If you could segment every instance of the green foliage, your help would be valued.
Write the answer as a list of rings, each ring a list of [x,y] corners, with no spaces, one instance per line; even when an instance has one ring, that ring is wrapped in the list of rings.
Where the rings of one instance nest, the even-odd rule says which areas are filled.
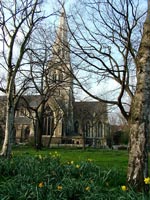
[[[70,200],[107,200],[120,199],[124,200],[129,199],[136,199],[142,200],[144,197],[140,194],[135,193],[133,190],[129,189],[126,191],[121,191],[121,186],[125,184],[125,173],[122,171],[114,169],[104,169],[99,166],[95,165],[91,159],[87,159],[86,161],[81,161],[79,162],[72,160],[65,162],[61,162],[61,156],[56,152],[45,155],[37,155],[33,156],[29,155],[23,156],[18,155],[13,156],[11,160],[4,159],[0,158],[0,199],[3,200]]]

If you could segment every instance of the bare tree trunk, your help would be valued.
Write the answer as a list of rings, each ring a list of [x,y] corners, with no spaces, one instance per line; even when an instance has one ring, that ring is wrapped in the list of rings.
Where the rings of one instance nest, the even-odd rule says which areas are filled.
[[[148,144],[148,135],[150,132],[150,4],[149,6],[149,11],[144,26],[143,35],[140,46],[137,58],[137,83],[136,92],[131,105],[130,131],[130,145],[129,152],[128,173],[127,175],[128,179],[128,183],[140,190],[144,188],[145,192],[148,192],[148,186],[144,184],[144,178],[148,177],[148,152],[147,148]]]
[[[37,150],[40,150],[41,149],[43,145],[42,142],[43,126],[43,118],[45,106],[45,101],[41,102],[41,103],[36,112],[36,124],[37,122],[36,127],[36,146]]]
[[[36,146],[37,150],[41,150],[43,145],[42,144],[42,132],[43,130],[41,126],[41,122],[38,120],[37,121],[37,128],[36,132],[37,136],[37,141]]]
[[[5,157],[9,158],[11,157],[11,153],[13,141],[14,125],[14,103],[13,96],[12,92],[8,92],[9,96],[8,94],[7,99],[6,116],[6,120],[5,135],[3,144],[1,153],[0,155]]]
[[[84,128],[85,125],[83,123],[82,127],[83,125],[82,130],[82,136],[83,144],[82,149],[85,150],[86,148],[86,139],[85,126]]]
[[[51,148],[50,144],[51,145],[51,141],[52,141],[53,133],[50,135],[50,138],[49,138],[47,146],[48,148]],[[54,132],[54,131],[53,131]]]
[[[83,133],[83,150],[87,149],[86,148],[86,146],[85,141],[86,143],[85,133]]]
[[[36,115],[37,115],[36,119],[37,117],[37,123],[36,128],[37,126],[36,132],[37,138],[36,142],[37,140],[36,146],[37,150],[41,150],[42,146],[42,139],[43,125],[43,120],[44,106],[46,104],[41,104],[37,111]]]

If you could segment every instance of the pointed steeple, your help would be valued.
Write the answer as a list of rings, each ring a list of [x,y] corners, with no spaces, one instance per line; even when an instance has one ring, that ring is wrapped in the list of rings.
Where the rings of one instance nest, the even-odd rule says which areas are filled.
[[[59,25],[56,33],[56,37],[55,42],[53,46],[53,57],[57,60],[62,60],[66,63],[70,62],[70,54],[69,50],[68,35],[68,29],[67,20],[64,4],[63,2],[61,11],[60,16]]]
[[[62,5],[62,9],[61,12],[59,25],[57,33],[57,40],[59,41],[60,40],[62,42],[67,42],[67,19],[65,10],[64,5]]]

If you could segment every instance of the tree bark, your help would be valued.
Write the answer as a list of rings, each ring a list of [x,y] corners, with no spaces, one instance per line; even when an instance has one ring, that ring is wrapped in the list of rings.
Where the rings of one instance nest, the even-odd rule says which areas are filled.
[[[42,144],[42,139],[43,125],[43,119],[44,109],[45,103],[41,103],[41,104],[38,109],[37,112],[37,127],[36,125],[37,129],[36,131],[37,133],[36,132],[37,137],[37,141],[36,146],[37,150],[41,150],[43,145]]]
[[[0,155],[6,157],[6,158],[10,158],[11,157],[11,153],[14,135],[14,104],[13,93],[10,91],[8,91],[7,98],[6,115],[6,123],[5,132],[5,136],[2,148],[2,150]]]
[[[128,181],[128,183],[140,190],[144,189],[146,193],[147,191],[148,193],[148,185],[144,185],[144,178],[148,177],[148,148],[147,150],[148,144],[148,135],[150,131],[150,5],[146,20],[144,24],[143,34],[142,38],[137,57],[137,61],[136,65],[137,69],[137,85],[135,95],[132,101],[131,107],[130,126],[130,139],[129,154],[128,171],[127,175]]]

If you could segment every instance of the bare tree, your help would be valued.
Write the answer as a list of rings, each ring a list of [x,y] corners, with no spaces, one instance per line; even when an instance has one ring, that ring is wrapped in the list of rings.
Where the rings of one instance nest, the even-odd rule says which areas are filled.
[[[143,21],[143,17],[145,13],[139,10],[138,3],[137,4],[132,1],[127,0],[121,1],[103,1],[91,0],[83,2],[83,5],[81,5],[81,12],[84,5],[84,15],[77,11],[76,15],[71,18],[75,24],[74,26],[70,27],[70,32],[72,36],[71,50],[73,59],[73,65],[75,69],[82,71],[85,76],[84,80],[88,86],[90,82],[94,78],[97,85],[104,87],[104,85],[111,83],[112,87],[111,91],[107,95],[107,99],[93,94],[89,89],[88,91],[84,85],[79,83],[79,78],[77,81],[80,86],[88,95],[98,99],[98,100],[118,106],[121,112],[126,119],[130,118],[129,117],[129,108],[131,100],[134,95],[135,87],[135,82],[134,84],[134,88],[132,83],[133,79],[136,75],[135,65],[136,61],[136,56],[141,36],[140,31],[142,27],[138,25]],[[126,98],[129,98],[128,103]]]
[[[110,94],[106,99],[101,96],[96,95],[91,92],[84,86],[80,80],[76,78],[76,83],[90,96],[102,102],[104,102],[118,106],[122,114],[129,123],[131,127],[130,130],[130,145],[128,171],[128,183],[140,190],[144,187],[147,192],[149,188],[144,184],[144,180],[148,175],[148,155],[147,151],[149,127],[149,97],[150,93],[149,82],[149,45],[150,41],[149,34],[150,12],[148,11],[147,19],[144,25],[144,32],[141,31],[142,26],[145,16],[146,8],[142,11],[141,1],[124,0],[120,1],[107,0],[105,1],[94,0],[84,1],[80,5],[82,11],[84,5],[84,13],[81,14],[80,9],[76,10],[76,15],[72,15],[72,19],[75,23],[74,27],[70,27],[70,32],[74,41],[71,44],[71,50],[73,57],[77,57],[79,59],[73,64],[76,68],[81,70],[89,75],[89,77],[85,79],[86,83],[93,77],[100,86],[105,87],[106,83],[111,83],[113,90],[110,89]],[[114,83],[117,87],[113,87]],[[130,108],[130,102],[132,103]]]
[[[36,28],[37,25],[45,18],[41,11],[40,4],[41,6],[41,1],[37,0],[33,1],[29,0],[26,1],[22,0],[20,1],[17,0],[13,1],[0,1],[1,17],[1,26],[0,35],[2,44],[1,57],[1,68],[5,69],[7,73],[6,87],[5,92],[7,100],[6,113],[6,119],[5,136],[3,145],[1,155],[8,157],[10,157],[11,153],[13,133],[14,129],[14,117],[16,97],[15,92],[15,80],[17,76],[18,71],[24,66],[26,67],[26,53],[31,50],[28,45],[32,34]]]

